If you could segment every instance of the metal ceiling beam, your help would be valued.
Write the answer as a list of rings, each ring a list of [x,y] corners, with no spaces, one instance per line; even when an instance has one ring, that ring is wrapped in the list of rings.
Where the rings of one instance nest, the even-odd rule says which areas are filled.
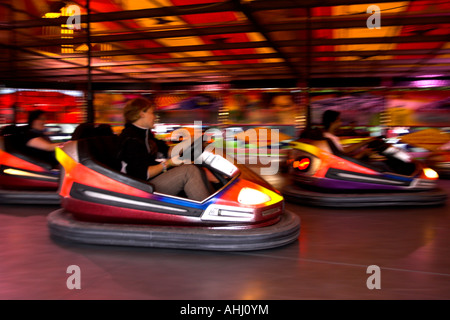
[[[311,63],[311,67],[328,67],[332,68],[337,67],[363,67],[380,66],[385,67],[408,66],[414,67],[435,66],[450,66],[450,58],[442,58],[430,59],[423,63],[421,59],[415,58],[410,59],[388,60],[369,60],[321,61],[314,61]],[[217,70],[225,69],[229,70],[247,68],[255,69],[260,68],[267,68],[280,67],[284,64],[272,62],[270,63],[260,62],[256,64],[228,64],[215,66]],[[125,68],[138,66],[151,68],[161,63],[156,62],[140,61],[135,61],[137,62],[110,64],[112,65],[92,65],[93,70],[100,69],[107,67],[112,68]],[[32,64],[14,69],[18,72],[28,70],[38,71],[59,72],[66,70],[73,70],[73,71],[85,69],[87,66],[55,67],[50,68],[46,67],[41,67],[35,68]],[[206,65],[204,66],[181,66],[176,69],[178,71],[187,71],[210,70],[210,66]],[[306,67],[306,62],[297,62],[296,65],[302,67]],[[0,69],[0,72],[7,72],[9,68]],[[156,69],[151,72],[162,72]],[[136,72],[140,72],[140,69],[136,69]]]
[[[236,11],[234,0],[230,1],[222,2],[206,5],[202,4],[196,5],[188,5],[168,7],[134,10],[127,10],[123,11],[99,13],[92,16],[91,23],[100,22],[108,22],[122,20],[126,20],[172,16],[172,11],[174,8],[183,15],[211,13],[217,12]],[[305,1],[279,0],[275,1],[269,0],[259,0],[245,4],[248,11],[253,12],[266,10],[289,9],[299,8],[333,6],[357,4],[373,4],[368,0],[355,0],[345,1],[341,0],[335,1]],[[15,21],[14,23],[8,26],[2,26],[0,29],[7,29],[22,28],[39,27],[56,25],[60,25],[66,23],[67,17],[60,17],[62,18],[48,19],[43,18],[39,19]],[[81,15],[81,23],[86,23],[87,19],[86,15]],[[383,0],[376,3],[389,2],[393,1]]]
[[[163,77],[156,75],[152,77],[142,77],[138,79],[131,80],[128,82],[137,83],[147,82],[156,83],[187,82],[202,82],[219,81],[248,80],[275,79],[296,79],[291,74],[271,72],[263,75],[253,73],[223,74],[216,75],[206,74],[201,75],[191,74],[188,76],[176,74],[164,76]],[[393,72],[389,70],[384,71],[376,70],[352,70],[349,72],[324,72],[311,74],[311,79],[332,78],[354,78],[369,77],[373,78],[380,77],[401,77],[425,75],[438,70],[418,70],[412,74],[408,71],[402,72]],[[32,81],[38,82],[51,81],[65,81],[73,83],[82,83],[86,81],[86,75],[74,75],[72,76],[57,76],[31,77]],[[123,80],[120,76],[94,75],[95,81],[104,82],[112,81],[114,82]],[[23,75],[21,78],[10,78],[6,81],[30,81],[30,76]],[[445,70],[437,69],[448,73],[450,70]]]
[[[187,79],[194,77],[217,77],[257,75],[261,76],[277,74],[292,78],[294,77],[290,71],[276,66],[272,68],[268,65],[259,67],[257,66],[252,70],[246,65],[227,69],[225,68],[220,72],[211,72],[206,68],[194,67],[179,71],[161,71],[143,70],[139,72],[134,72],[127,70],[120,70],[109,74],[105,74],[98,71],[92,73],[92,77],[97,79],[106,78],[121,78],[130,73],[134,74],[133,80],[154,79],[162,78],[183,77]],[[347,66],[322,66],[311,69],[311,76],[316,76],[325,74],[344,75],[354,75],[370,72],[380,74],[384,73],[397,74],[395,75],[411,74],[410,66],[356,66],[351,65]],[[34,80],[51,78],[62,79],[87,78],[87,74],[73,73],[65,73],[57,70],[50,73],[46,72],[42,73],[32,70],[28,70],[4,76],[4,79],[28,79],[33,78]],[[418,66],[414,69],[414,73],[417,73],[429,71],[442,73],[446,73],[450,72],[450,64],[438,65]]]
[[[268,45],[271,49],[273,49],[284,62],[294,75],[295,74],[298,78],[303,78],[302,72],[293,64],[292,64],[290,60],[281,49],[271,36],[264,26],[260,23],[249,9],[245,5],[241,4],[241,0],[232,0],[232,2],[235,6],[236,10],[244,14],[247,19],[256,30],[265,38]]]
[[[312,52],[311,56],[315,58],[332,57],[361,57],[361,59],[365,57],[384,56],[434,56],[450,54],[450,49],[441,49],[437,50],[429,49],[405,49],[401,50],[380,50],[350,51],[324,51]],[[234,60],[248,60],[271,59],[278,57],[276,53],[254,53],[256,54],[234,55],[208,56],[187,57],[179,58],[158,58],[158,60],[129,60],[125,63],[136,64],[167,64],[193,62],[231,61]],[[14,57],[14,62],[31,62],[36,61],[42,65],[42,61],[49,57],[40,55],[33,58],[32,56],[20,57]],[[301,59],[305,57],[305,53],[287,53],[291,59]],[[12,61],[9,59],[0,60],[0,63],[5,63],[9,64]],[[64,56],[60,56],[58,61],[65,64]],[[84,57],[79,58],[84,60]]]
[[[262,69],[250,70],[246,69],[238,70],[224,70],[221,72],[210,73],[205,69],[200,69],[196,71],[189,71],[181,72],[177,71],[159,72],[153,72],[149,71],[141,72],[133,72],[133,81],[141,81],[176,77],[188,79],[201,76],[210,78],[236,77],[254,75],[263,78],[268,75],[276,74],[288,78],[295,78],[289,71],[277,69]],[[401,67],[393,68],[370,66],[372,67],[344,67],[326,68],[322,67],[314,68],[310,75],[311,78],[326,75],[336,76],[341,75],[356,76],[362,73],[383,74],[394,74],[397,76],[411,76],[417,74],[428,74],[432,73],[447,74],[450,72],[450,65],[442,66],[429,66],[421,67],[419,66],[412,70],[408,67]],[[70,79],[74,80],[79,79],[87,79],[86,74],[72,73],[46,73],[42,74],[23,71],[18,72],[2,77],[2,80],[26,80],[31,78],[35,81],[42,81],[51,79],[55,80]],[[92,78],[97,80],[106,78],[120,80],[129,72],[124,71],[110,74],[92,73]]]
[[[146,40],[151,40],[167,38],[197,36],[240,33],[257,32],[261,32],[253,25],[240,23],[235,25],[199,27],[170,30],[147,31],[112,34],[93,35],[91,38],[93,43]],[[428,16],[418,15],[405,16],[396,14],[389,17],[383,16],[383,26],[397,26],[439,24],[449,23],[450,19],[450,13],[429,14]],[[366,22],[366,17],[360,18],[320,17],[315,21],[313,17],[310,24],[310,29],[325,29],[348,28],[364,27]],[[60,37],[55,39],[43,38],[37,40],[20,42],[20,45],[24,47],[37,47],[57,45],[74,45],[86,43],[86,36],[76,36],[72,39],[61,39]],[[308,29],[307,22],[303,18],[296,21],[291,20],[281,23],[272,23],[264,26],[264,36],[267,38],[271,32],[299,30]]]
[[[177,46],[149,48],[142,48],[134,49],[132,54],[127,50],[116,50],[96,52],[91,53],[93,57],[108,56],[138,55],[147,54],[156,54],[180,52],[196,51],[229,50],[249,48],[272,48],[272,42],[266,41],[257,41],[255,42],[249,42],[227,43],[199,45]],[[448,35],[433,35],[431,36],[401,36],[373,38],[350,38],[328,39],[311,39],[311,46],[334,45],[365,44],[407,43],[436,42],[448,42]],[[285,40],[283,41],[275,41],[277,48],[286,47],[303,47],[307,45],[307,40]],[[67,58],[76,57],[80,55],[74,54],[67,54]]]
[[[157,8],[133,10],[128,10],[112,12],[98,13],[92,16],[91,23],[102,22],[107,22],[123,20],[129,20],[169,16],[173,15],[171,12],[171,7],[160,7],[162,8]],[[186,15],[229,11],[234,11],[233,5],[229,2],[223,2],[215,4],[204,6],[204,4],[198,5],[192,5],[176,6],[177,10]],[[42,19],[24,20],[16,21],[8,27],[9,29],[22,28],[39,27],[66,24],[67,17],[61,17],[53,19],[40,18]],[[81,23],[86,23],[87,19],[86,15],[80,15]]]
[[[122,55],[151,54],[177,52],[182,52],[190,50],[194,51],[199,50],[228,49],[247,47],[255,47],[252,43],[244,44],[222,44],[218,46],[212,45],[208,47],[202,46],[157,48],[147,49],[141,49],[133,51],[127,50],[116,50],[109,52],[93,52],[91,56],[96,57],[107,55],[110,56]],[[312,52],[311,57],[318,57],[331,56],[338,57],[356,55],[362,58],[377,55],[393,55],[406,54],[429,55],[446,54],[449,50],[409,50],[375,51],[364,51],[318,52]],[[327,40],[319,39],[312,41],[315,45],[328,44],[338,44],[361,43],[385,43],[386,38],[367,38],[363,39],[333,39]],[[198,57],[190,58],[186,58],[181,61],[174,59],[166,59],[166,63],[178,63],[184,61],[196,62],[203,61],[221,61],[239,59],[239,56],[231,55],[220,58],[220,56],[203,58]],[[441,42],[446,40],[446,36],[436,36],[416,37],[395,37],[390,41],[407,42],[437,41]],[[281,46],[303,46],[307,43],[298,39],[294,41],[285,41],[281,42]],[[252,57],[247,55],[245,58],[251,59],[268,58],[257,55]],[[306,54],[298,53],[297,57],[306,57]],[[158,59],[152,64],[165,63]],[[40,59],[45,59],[48,57],[40,55]],[[263,45],[259,41],[257,47]],[[27,57],[24,61],[31,61]],[[52,57],[53,60],[58,60],[56,57]],[[11,64],[10,59],[7,64]],[[59,60],[64,62],[63,58]],[[291,58],[290,54],[287,59]],[[79,55],[71,55],[72,57]],[[22,52],[25,49],[21,48]],[[272,54],[271,58],[275,57]],[[66,62],[72,64],[71,62]]]
[[[148,31],[123,33],[118,30],[119,34],[110,34],[94,35],[91,37],[93,43],[103,43],[125,41],[152,40],[179,37],[186,37],[210,35],[256,32],[256,30],[251,25],[239,25],[235,26],[206,27],[191,29],[188,28],[176,30],[156,31]],[[82,44],[86,42],[86,36],[78,36],[75,34],[73,39],[62,39],[59,37],[54,39],[44,38],[27,42],[25,41],[21,43],[22,46],[27,47],[37,47],[57,45]]]
[[[46,60],[56,61],[60,61],[61,59],[59,58],[45,55],[39,52],[30,51],[30,50],[16,46],[6,45],[2,44],[0,47],[4,47],[2,48],[17,50],[17,52],[22,52],[42,57]],[[87,66],[80,65],[74,62],[65,60],[64,63],[65,63],[78,67],[89,67]],[[109,74],[112,73],[107,70],[99,70],[105,74]],[[130,77],[125,77],[125,80],[130,80]],[[0,79],[2,79],[5,77],[2,75],[0,75]],[[12,62],[11,60],[10,63]]]
[[[318,67],[313,69],[311,72],[317,74],[326,72],[327,73],[334,72],[339,73],[352,72],[363,72],[367,71],[388,72],[402,72],[411,71],[410,66],[391,66],[393,67],[387,66],[337,66],[333,68],[327,67]],[[439,71],[439,69],[443,73],[450,70],[450,65],[443,66],[441,65],[429,65],[427,66],[417,66],[414,70],[418,71],[419,70],[430,70]]]
[[[414,13],[407,13],[409,12],[390,14],[386,13],[382,15],[382,27],[395,26],[424,25],[432,24],[432,25],[449,23],[450,17],[450,13],[440,11],[442,12],[427,12],[426,14],[413,12]],[[350,28],[366,28],[366,22],[369,15],[352,15],[348,16],[339,16],[311,17],[311,29],[327,29]],[[301,30],[307,28],[305,18],[297,18],[295,19],[289,19],[292,21],[287,21],[282,25],[267,25],[274,31],[282,31],[286,29],[293,30]]]
[[[241,73],[239,74],[216,74],[218,75],[204,74],[199,75],[193,74],[187,76],[183,74],[177,74],[161,76],[160,75],[150,76],[144,76],[131,82],[147,82],[155,83],[177,81],[185,81],[189,82],[196,81],[204,82],[219,81],[229,81],[232,79],[242,80],[246,78],[255,76],[255,73]],[[51,81],[67,81],[73,83],[81,83],[87,81],[87,75],[53,76],[32,77],[31,79],[25,75],[21,75],[16,77],[9,77],[3,81],[34,81],[38,82]],[[283,78],[296,79],[292,74],[268,72],[263,75],[264,79],[270,77],[279,79]],[[95,82],[112,81],[119,81],[122,79],[117,76],[97,75],[93,77]],[[261,75],[259,75],[259,79],[261,79]]]
[[[362,57],[385,56],[400,56],[407,55],[405,56],[424,55],[437,55],[450,54],[450,49],[441,49],[437,51],[434,51],[430,49],[393,49],[391,50],[365,50],[357,51],[353,50],[345,51],[342,50],[338,51],[330,51],[312,52],[312,56],[317,58],[322,57],[342,57],[357,56]]]
[[[309,17],[287,18],[283,21],[262,24],[253,13],[268,10],[288,9],[358,4],[373,4],[369,1],[312,1],[262,0],[242,3],[237,0],[232,0],[208,5],[200,5],[178,6],[92,14],[90,18],[90,23],[167,16],[182,16],[187,14],[221,12],[230,11],[243,13],[249,22],[226,25],[185,25],[186,29],[161,29],[157,31],[149,30],[140,32],[128,31],[122,34],[91,35],[91,42],[96,43],[106,42],[113,43],[141,40],[154,40],[167,38],[257,32],[265,37],[266,41],[242,43],[220,43],[209,45],[201,45],[115,50],[90,53],[92,58],[107,56],[130,56],[147,55],[139,59],[153,59],[142,63],[132,60],[123,65],[114,66],[113,60],[111,69],[105,70],[93,60],[91,67],[91,81],[104,81],[157,82],[188,81],[207,81],[213,79],[235,80],[262,79],[301,78],[303,69],[308,67],[312,78],[337,77],[352,77],[403,76],[413,73],[420,74],[429,70],[450,73],[447,59],[435,59],[421,63],[416,59],[388,60],[363,60],[376,55],[423,55],[430,59],[436,55],[450,53],[450,49],[381,50],[363,51],[326,51],[314,52],[315,46],[324,46],[359,44],[374,44],[435,42],[444,43],[450,41],[447,35],[418,35],[404,37],[323,39],[318,38],[277,41],[275,32],[306,30],[365,27],[367,14],[345,16]],[[21,66],[12,74],[1,74],[1,79],[28,80],[32,77],[34,81],[57,81],[86,82],[90,76],[76,72],[87,67],[64,59],[77,58],[83,56],[78,54],[50,57],[25,49],[68,44],[86,44],[87,38],[82,36],[66,40],[45,38],[17,43],[16,49],[39,59],[28,59],[21,57],[5,60],[4,63],[24,61],[38,61],[45,64],[46,58],[73,66],[57,68],[47,74],[42,66],[35,70],[30,66]],[[407,12],[399,14],[383,13],[382,26],[433,25],[448,23],[450,16],[448,12]],[[214,56],[171,58],[152,57],[152,55],[199,51],[244,49],[242,48],[272,48],[275,53],[261,54],[234,55],[230,52],[223,56]],[[206,63],[220,61],[263,59],[280,58],[284,63],[265,63],[204,66],[179,67],[165,71],[160,68],[139,70],[129,67],[140,65],[152,66],[190,62]],[[16,21],[9,25],[0,25],[0,30],[64,24],[67,17],[57,19],[36,19],[24,21]],[[318,57],[348,57],[359,56],[362,60],[354,61],[313,61]],[[297,48],[292,52],[284,52],[285,47]],[[82,15],[82,23],[86,22],[87,16]],[[5,63],[1,68],[8,68]],[[44,71],[41,76],[38,71]]]
[[[314,79],[320,79],[343,78],[366,78],[364,77],[371,78],[386,78],[403,77],[407,78],[412,76],[415,77],[428,74],[432,71],[423,71],[417,72],[413,75],[409,72],[385,72],[369,71],[364,72],[359,72],[337,73],[332,72],[319,74],[313,74],[311,78]]]
[[[428,35],[426,36],[403,36],[381,37],[354,38],[347,38],[325,39],[314,39],[311,41],[311,45],[315,46],[326,45],[338,45],[361,44],[387,44],[410,43],[433,42],[449,42],[449,35]],[[293,41],[293,43],[300,43],[297,41]],[[285,45],[289,45],[286,42]]]
[[[271,0],[261,0],[255,1],[249,3],[250,10],[257,11],[283,9],[307,8],[318,7],[325,7],[347,5],[352,5],[365,4],[369,5],[374,4],[374,2],[369,0],[308,0],[279,0],[275,1]],[[376,1],[375,3],[383,3],[396,2],[392,0],[380,0],[382,1]]]
[[[176,6],[169,6],[171,7],[166,7],[167,11],[167,13],[172,15],[173,16],[180,17],[181,20],[183,20],[182,15],[183,17],[185,11],[180,9],[180,7]],[[198,37],[202,37],[203,35],[201,31],[197,30],[197,28],[193,28],[191,24],[187,19],[185,23],[184,27],[191,29],[193,33],[193,36]],[[215,65],[209,65],[208,68],[217,71],[219,71]],[[174,66],[172,68],[174,71],[178,71],[179,67],[178,66]],[[185,56],[189,56],[189,54],[183,51],[182,55]],[[215,4],[211,4],[207,6],[215,7],[218,4],[217,3]],[[154,42],[158,42],[156,38]],[[200,64],[202,62],[196,61]],[[216,31],[219,32],[221,31]]]
[[[331,51],[311,52],[312,58],[341,57],[360,57],[361,60],[368,57],[381,56],[428,56],[432,57],[440,55],[446,55],[450,54],[450,49],[441,49],[435,51],[431,49],[409,49],[405,50],[393,50],[359,51]],[[117,65],[153,65],[176,64],[201,61],[202,62],[245,60],[254,60],[271,59],[279,57],[274,53],[266,54],[227,55],[219,56],[208,56],[177,58],[164,58],[156,60],[137,60],[119,61]],[[68,60],[66,62],[64,56],[50,58],[39,53],[34,53],[37,55],[33,58],[30,54],[23,58],[7,59],[0,62],[5,64],[6,69],[12,61],[17,62],[21,62],[24,67],[24,61],[28,64],[35,62],[41,65],[45,65],[44,61],[48,59],[73,66],[76,68],[84,68],[87,66]],[[296,63],[304,63],[305,53],[297,53],[288,55]],[[377,63],[395,63],[399,60],[365,60],[368,61],[377,61]],[[94,65],[94,67],[114,66],[114,61],[108,64]],[[323,62],[328,64],[333,63],[341,63],[338,61],[333,61],[329,62]],[[418,59],[415,57],[408,59],[403,59],[400,61],[408,61],[412,59]],[[313,65],[319,63],[313,61]],[[354,59],[351,63],[357,62]],[[83,60],[85,57],[81,57]],[[301,59],[301,61],[295,61]]]
[[[133,73],[134,75],[143,74],[156,74],[179,73],[184,73],[187,75],[192,72],[206,71],[212,74],[215,72],[219,73],[226,72],[236,72],[249,70],[257,73],[275,70],[289,73],[289,70],[285,69],[284,64],[280,63],[262,63],[260,64],[248,64],[218,65],[216,70],[212,71],[210,67],[206,66],[190,66],[180,67],[175,70],[167,69],[154,69],[156,68],[134,69],[130,70],[129,68],[120,66],[115,67],[112,69],[111,74],[121,74]],[[17,74],[21,72],[33,72],[38,74],[44,71],[46,75],[54,75],[69,76],[74,74],[77,69],[69,68],[45,69],[29,69],[22,69],[16,70]],[[96,69],[92,71],[97,73],[101,69]]]

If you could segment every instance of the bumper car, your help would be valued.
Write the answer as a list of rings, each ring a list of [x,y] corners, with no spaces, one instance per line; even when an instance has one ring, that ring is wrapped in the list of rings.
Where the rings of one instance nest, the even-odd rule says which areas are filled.
[[[172,196],[155,192],[151,184],[138,180],[120,172],[121,164],[116,161],[117,136],[86,139],[68,142],[56,151],[57,158],[62,166],[61,182],[59,192],[62,207],[48,215],[49,232],[54,239],[87,244],[149,247],[223,251],[242,251],[266,249],[281,246],[296,241],[300,231],[300,219],[294,214],[284,209],[284,199],[279,192],[258,183],[258,179],[244,180],[244,174],[233,164],[222,157],[202,149],[198,153],[201,160],[199,166],[206,168],[220,180],[212,194],[201,202],[188,199],[182,195]]]
[[[424,149],[429,151],[429,153],[424,160],[425,164],[437,172],[440,178],[450,179],[450,134],[446,132],[433,128],[407,134],[400,137],[400,141],[410,146]]]
[[[304,204],[328,207],[358,207],[391,206],[425,206],[440,205],[446,202],[447,193],[436,187],[437,174],[433,169],[426,167],[419,162],[411,161],[407,153],[386,143],[380,137],[366,145],[376,152],[374,159],[361,161],[343,154],[336,147],[330,140],[326,139],[315,140],[302,138],[291,143],[292,148],[287,162],[288,174],[292,177],[293,183],[284,187],[282,192],[286,199]]]
[[[425,160],[426,164],[431,168],[437,172],[441,178],[450,179],[450,151],[448,150],[443,150],[441,151],[435,151],[430,154]]]
[[[41,204],[56,205],[60,203],[60,199],[56,191],[58,187],[60,171],[58,167],[53,163],[26,153],[20,146],[20,129],[12,125],[3,128],[0,137],[0,203],[5,204]]]

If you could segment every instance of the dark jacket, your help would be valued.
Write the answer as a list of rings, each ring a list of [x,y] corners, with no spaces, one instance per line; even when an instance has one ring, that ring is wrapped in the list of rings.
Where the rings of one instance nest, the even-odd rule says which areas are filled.
[[[46,151],[25,145],[31,140],[38,137],[43,139],[51,143],[52,142],[47,135],[40,131],[27,127],[26,128],[23,133],[23,149],[22,151],[26,154],[49,163],[53,167],[58,167],[58,162],[56,159],[54,151]]]
[[[163,141],[156,139],[150,129],[143,129],[131,124],[126,124],[125,127],[119,136],[119,151],[118,158],[126,164],[125,170],[127,174],[138,179],[147,180],[148,167],[159,164],[155,159],[162,157],[167,157],[167,155],[169,148]]]

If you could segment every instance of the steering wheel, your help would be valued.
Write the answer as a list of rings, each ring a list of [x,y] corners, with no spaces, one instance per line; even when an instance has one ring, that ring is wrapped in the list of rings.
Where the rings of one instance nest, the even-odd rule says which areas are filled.
[[[381,154],[387,149],[390,147],[390,144],[386,143],[384,140],[385,136],[378,136],[373,140],[369,141],[366,146],[366,147],[371,149],[375,151],[380,154]]]
[[[206,168],[223,184],[227,184],[227,179],[235,175],[235,173],[239,171],[237,167],[226,159],[218,155],[205,151],[207,143],[203,141],[203,135],[191,141],[187,140],[181,142],[176,146],[181,150],[179,154],[179,159],[183,161],[187,160],[192,163]]]

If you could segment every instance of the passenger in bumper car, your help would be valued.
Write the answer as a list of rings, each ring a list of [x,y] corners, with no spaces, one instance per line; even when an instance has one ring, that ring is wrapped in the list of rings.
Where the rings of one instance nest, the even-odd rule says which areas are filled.
[[[24,153],[45,161],[49,163],[54,167],[58,167],[58,162],[55,156],[55,149],[60,143],[53,143],[50,139],[45,133],[46,115],[44,111],[40,110],[34,110],[29,113],[28,118],[28,125],[25,129],[23,135],[23,140],[24,146],[23,151]]]
[[[187,197],[192,200],[201,201],[208,197],[210,194],[205,176],[200,168],[192,164],[183,164],[176,156],[160,162],[156,161],[162,157],[167,158],[169,155],[169,148],[163,141],[156,139],[151,131],[153,127],[155,118],[155,107],[149,100],[142,98],[137,98],[128,102],[124,109],[125,126],[119,137],[119,159],[122,163],[122,172],[139,179],[146,180],[154,186],[156,192],[175,196],[184,191]]]
[[[338,150],[346,155],[350,156],[356,159],[367,159],[374,154],[374,150],[370,147],[362,148],[365,144],[366,145],[377,138],[372,137],[367,140],[360,143],[356,143],[345,147],[340,143],[340,139],[335,135],[335,133],[341,125],[341,121],[340,112],[332,110],[326,110],[322,116],[322,124],[324,128],[323,136],[331,140]]]

